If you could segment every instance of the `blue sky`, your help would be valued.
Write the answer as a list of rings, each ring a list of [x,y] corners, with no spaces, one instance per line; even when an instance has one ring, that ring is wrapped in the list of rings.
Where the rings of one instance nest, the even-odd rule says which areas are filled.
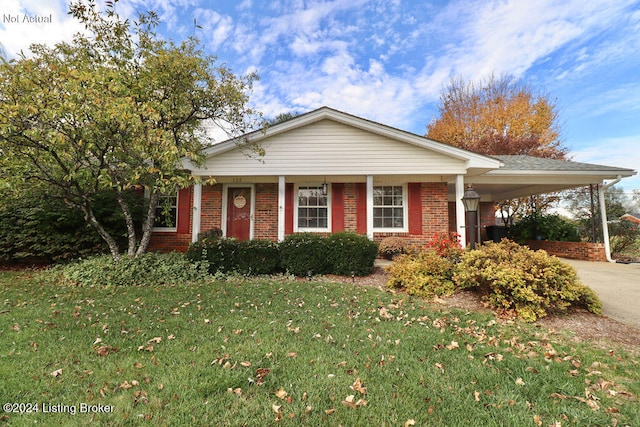
[[[179,41],[195,33],[209,53],[216,55],[239,75],[255,70],[262,77],[255,87],[251,102],[269,118],[284,112],[305,112],[325,105],[418,134],[425,134],[427,124],[437,115],[437,98],[452,76],[478,80],[492,73],[508,73],[549,95],[559,107],[564,142],[574,160],[630,168],[640,171],[640,0],[470,0],[448,1],[399,0],[242,0],[119,0],[116,7],[119,14],[134,19],[138,11],[155,10],[162,18],[161,35]],[[0,7],[0,42],[7,56],[13,57],[32,42],[52,43],[69,37],[81,28],[66,13],[66,0],[2,0]],[[640,189],[640,176],[621,181],[625,190]],[[22,22],[24,15],[51,17],[51,23]],[[19,22],[12,22],[7,16],[19,16]],[[194,28],[194,17],[202,28]]]

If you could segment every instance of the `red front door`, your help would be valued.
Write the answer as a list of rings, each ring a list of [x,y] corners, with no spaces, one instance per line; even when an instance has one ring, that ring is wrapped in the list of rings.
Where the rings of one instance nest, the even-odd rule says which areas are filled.
[[[250,236],[251,216],[251,188],[245,187],[229,187],[227,199],[227,223],[226,236],[230,238],[235,238],[242,241],[249,240]]]

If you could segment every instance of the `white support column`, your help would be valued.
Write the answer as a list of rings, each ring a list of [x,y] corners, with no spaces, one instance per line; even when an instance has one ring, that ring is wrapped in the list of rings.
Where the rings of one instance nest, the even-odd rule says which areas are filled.
[[[192,242],[196,242],[200,233],[201,228],[202,198],[202,183],[194,184],[193,195],[193,200],[192,223]]]
[[[366,178],[366,218],[367,232],[367,236],[370,240],[374,240],[373,223],[373,176],[369,175]]]
[[[278,237],[278,241],[283,241],[285,237],[285,197],[286,183],[285,176],[279,176],[278,179],[278,224],[277,229]]]
[[[460,236],[460,243],[463,248],[466,248],[466,214],[464,205],[462,201],[464,194],[465,189],[464,186],[464,175],[457,175],[455,182],[455,195],[456,217],[456,228],[457,232]]]

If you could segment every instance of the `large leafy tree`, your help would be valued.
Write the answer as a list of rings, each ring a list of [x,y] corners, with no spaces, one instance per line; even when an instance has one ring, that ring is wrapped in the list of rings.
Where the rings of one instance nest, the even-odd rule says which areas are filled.
[[[427,125],[427,137],[479,153],[490,155],[516,155],[520,154],[559,159],[565,159],[567,150],[561,146],[559,119],[557,109],[548,96],[537,94],[525,84],[508,75],[496,76],[492,74],[479,82],[467,81],[461,78],[452,79],[439,98],[439,116]]]
[[[31,54],[0,63],[0,178],[14,188],[27,188],[30,183],[44,183],[50,187],[52,196],[59,196],[69,205],[79,210],[107,243],[114,259],[118,259],[121,251],[116,241],[96,217],[93,202],[95,195],[106,189],[116,191],[118,204],[126,221],[128,240],[127,255],[135,256],[146,251],[151,236],[159,195],[191,185],[196,179],[181,169],[179,160],[187,155],[197,163],[209,141],[202,131],[204,122],[219,122],[239,135],[260,125],[260,116],[248,106],[248,96],[256,75],[236,76],[225,65],[217,65],[216,58],[203,54],[196,39],[189,39],[179,44],[164,40],[154,33],[159,21],[153,12],[140,15],[136,23],[121,19],[112,7],[101,13],[93,1],[80,1],[70,4],[70,13],[85,26],[85,31],[70,42],[60,42],[53,47],[37,44],[30,47]],[[137,236],[132,209],[125,194],[144,189],[149,201],[143,221],[141,234]]]
[[[426,137],[482,154],[491,155],[523,155],[559,159],[566,159],[567,149],[562,146],[560,135],[559,115],[556,107],[547,95],[537,93],[528,86],[509,75],[496,76],[493,74],[477,82],[469,81],[462,78],[454,78],[444,90],[439,99],[439,115],[427,125]],[[527,199],[518,199],[503,201],[499,205],[505,223],[510,223],[514,215],[524,210],[542,210],[557,199],[553,197],[536,197]]]

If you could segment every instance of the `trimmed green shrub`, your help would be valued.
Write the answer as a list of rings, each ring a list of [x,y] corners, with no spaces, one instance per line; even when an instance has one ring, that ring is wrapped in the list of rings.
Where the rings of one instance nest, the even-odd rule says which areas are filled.
[[[535,251],[511,241],[504,239],[499,243],[489,242],[478,249],[465,252],[460,263],[456,266],[453,280],[457,287],[463,289],[474,289],[480,291],[494,308],[514,311],[521,319],[530,322],[547,315],[551,311],[564,311],[570,306],[581,306],[594,313],[601,314],[602,306],[600,301],[592,290],[579,282],[574,268],[541,250]]]
[[[280,249],[277,243],[267,240],[259,240],[252,240],[239,242],[237,256],[233,258],[237,261],[236,270],[238,273],[254,275],[261,275],[274,274],[281,271],[280,264]]]
[[[243,274],[257,275],[264,274],[274,274],[280,272],[280,262],[279,247],[277,243],[267,240],[261,240],[239,241],[235,239],[218,238],[215,232],[196,242],[191,244],[186,254],[187,258],[194,262],[207,261],[210,274],[235,272]]]
[[[155,253],[146,253],[133,258],[123,257],[116,263],[110,255],[97,256],[56,267],[54,271],[58,271],[64,280],[73,284],[88,286],[122,286],[145,285],[149,286],[169,284],[181,284],[204,279],[208,276],[205,265],[192,263],[181,253],[172,252],[167,254]]]
[[[366,275],[372,272],[378,248],[376,243],[369,240],[366,236],[346,232],[326,236],[310,233],[300,233],[287,236],[280,244],[267,240],[253,240],[240,242],[234,239],[219,238],[215,234],[190,245],[186,257],[194,262],[207,261],[210,274],[234,272],[253,275],[278,273],[286,271],[297,276],[306,276],[310,270],[313,275],[333,274],[344,275]]]
[[[509,232],[510,238],[520,243],[523,243],[528,240],[535,240],[539,239],[553,241],[567,241],[576,242],[581,241],[576,224],[556,214],[548,215],[534,213],[521,218],[515,225],[511,226]]]
[[[239,270],[238,266],[240,262],[240,256],[239,241],[232,239],[208,238],[190,245],[186,254],[186,257],[193,262],[198,262],[207,261],[209,273],[214,274],[218,272],[223,273],[229,273]]]
[[[330,274],[330,265],[327,257],[328,251],[328,240],[320,235],[312,233],[298,233],[287,236],[280,244],[280,259],[283,270],[288,272],[297,276],[306,276],[309,271],[314,275]]]
[[[455,292],[455,288],[452,278],[452,272],[454,264],[451,260],[438,254],[434,249],[426,249],[414,255],[403,254],[396,257],[393,263],[385,268],[386,271],[389,275],[387,286],[391,288],[400,288],[405,289],[408,294],[431,299],[436,296],[446,296],[451,295]]]
[[[374,242],[369,240],[367,236],[349,232],[331,234],[328,238],[328,262],[330,266],[330,272],[333,274],[347,276],[353,274],[360,276],[368,275],[372,273],[378,251],[378,245]]]

